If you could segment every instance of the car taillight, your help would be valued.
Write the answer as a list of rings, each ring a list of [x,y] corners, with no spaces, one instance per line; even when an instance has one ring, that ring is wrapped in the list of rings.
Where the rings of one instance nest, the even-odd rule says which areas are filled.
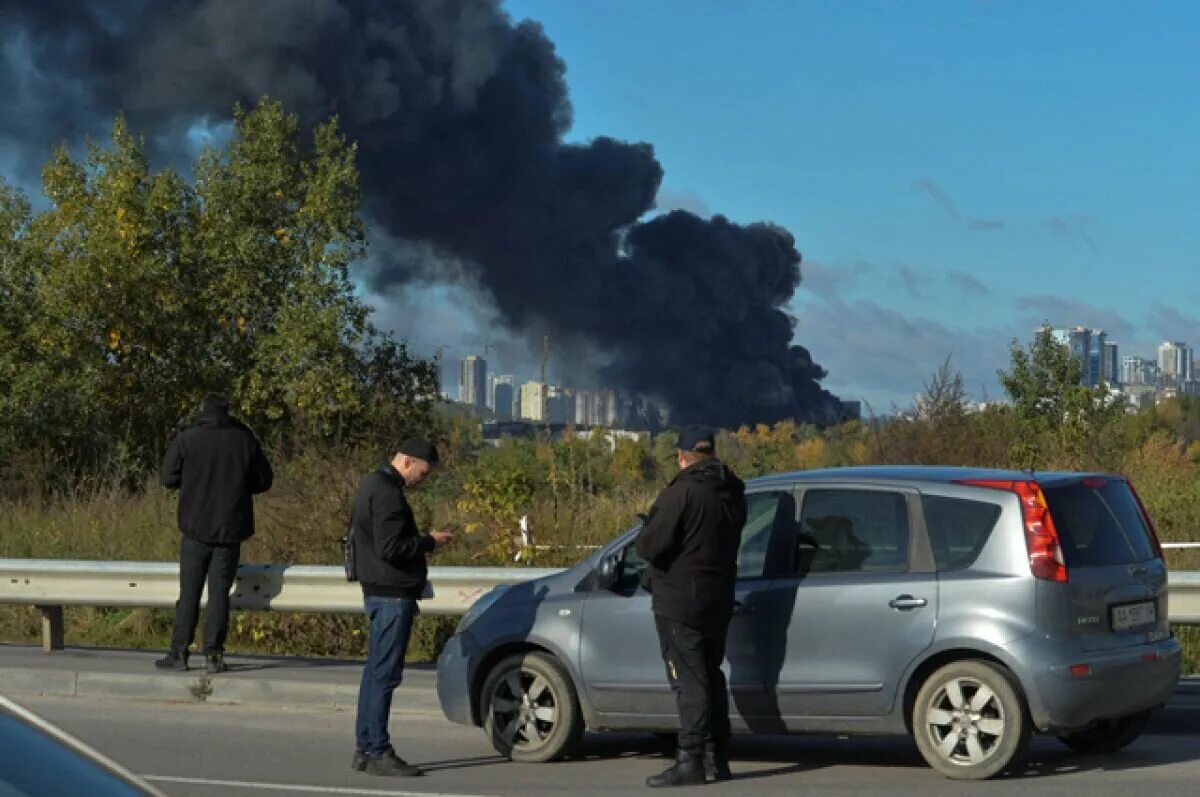
[[[1009,491],[1015,493],[1020,499],[1031,572],[1036,578],[1058,582],[1068,582],[1068,571],[1057,532],[1043,492],[1036,481],[976,480],[961,480],[956,483],[972,486]]]
[[[1159,559],[1164,559],[1164,554],[1162,546],[1153,523],[1144,505],[1132,483],[1128,478],[1123,477],[1126,485],[1133,496],[1138,506],[1147,529],[1149,532],[1154,549]]]

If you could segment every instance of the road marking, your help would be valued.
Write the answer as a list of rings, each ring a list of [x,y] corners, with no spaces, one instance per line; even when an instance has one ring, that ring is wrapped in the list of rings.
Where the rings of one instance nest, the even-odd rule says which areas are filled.
[[[343,787],[329,787],[292,784],[250,782],[169,776],[141,775],[145,780],[153,782],[195,785],[203,785],[296,793],[304,793],[338,795],[360,795],[364,797],[484,797],[477,795],[368,789]]]

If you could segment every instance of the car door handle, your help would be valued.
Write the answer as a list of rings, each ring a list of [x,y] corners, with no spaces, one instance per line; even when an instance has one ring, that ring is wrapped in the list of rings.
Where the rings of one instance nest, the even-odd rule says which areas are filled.
[[[733,608],[733,614],[737,616],[742,616],[754,614],[756,610],[755,606],[746,604],[740,601],[735,601]]]
[[[899,610],[910,610],[927,606],[927,600],[923,598],[916,598],[910,595],[905,594],[893,599],[889,603],[889,607]]]

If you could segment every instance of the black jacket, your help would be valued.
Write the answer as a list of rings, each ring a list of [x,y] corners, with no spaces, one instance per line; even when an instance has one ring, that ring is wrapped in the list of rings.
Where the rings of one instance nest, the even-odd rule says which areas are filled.
[[[432,537],[419,534],[412,509],[405,496],[403,477],[388,463],[366,476],[355,497],[351,520],[354,531],[354,542],[358,579],[366,596],[382,596],[420,599],[427,580],[426,554],[435,548]]]
[[[681,471],[657,498],[636,541],[636,551],[648,564],[653,610],[656,614],[708,634],[724,634],[732,614],[741,532],[747,513],[743,482],[719,460],[710,460],[698,463]]]
[[[160,470],[161,481],[167,488],[179,488],[178,521],[180,531],[189,538],[209,544],[225,544],[241,542],[251,537],[255,532],[252,495],[268,491],[273,484],[273,471],[256,437],[247,427],[222,410],[208,410],[200,414],[191,425],[180,431],[171,442]]]

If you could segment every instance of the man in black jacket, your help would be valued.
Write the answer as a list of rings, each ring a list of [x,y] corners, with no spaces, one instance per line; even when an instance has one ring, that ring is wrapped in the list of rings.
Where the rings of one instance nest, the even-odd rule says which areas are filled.
[[[728,628],[734,607],[737,563],[741,532],[747,513],[743,481],[715,457],[715,441],[711,430],[690,426],[682,431],[676,448],[680,472],[657,498],[635,543],[638,554],[647,561],[653,611],[669,680],[675,692],[681,727],[675,764],[663,773],[646,780],[650,787],[691,785],[732,778],[728,763],[728,747],[731,736],[727,682],[721,670]]]
[[[405,496],[405,488],[418,486],[439,463],[436,447],[425,439],[411,438],[402,442],[391,460],[365,478],[354,500],[351,523],[358,579],[363,587],[365,609],[369,620],[368,655],[360,684],[356,722],[356,748],[351,768],[377,775],[415,776],[423,773],[398,756],[391,745],[388,722],[393,693],[400,684],[413,621],[418,612],[417,601],[424,596],[427,585],[426,554],[454,539],[452,532],[434,531],[426,536],[419,533],[412,509]]]
[[[181,533],[180,584],[171,651],[155,665],[164,669],[187,670],[188,650],[196,630],[201,595],[207,577],[209,598],[204,633],[206,671],[213,674],[226,671],[223,655],[229,616],[229,594],[237,572],[241,544],[255,533],[252,496],[270,490],[274,474],[257,438],[246,426],[229,415],[227,399],[212,393],[205,397],[195,422],[175,435],[161,466],[161,482],[168,488],[179,489],[178,522]]]

